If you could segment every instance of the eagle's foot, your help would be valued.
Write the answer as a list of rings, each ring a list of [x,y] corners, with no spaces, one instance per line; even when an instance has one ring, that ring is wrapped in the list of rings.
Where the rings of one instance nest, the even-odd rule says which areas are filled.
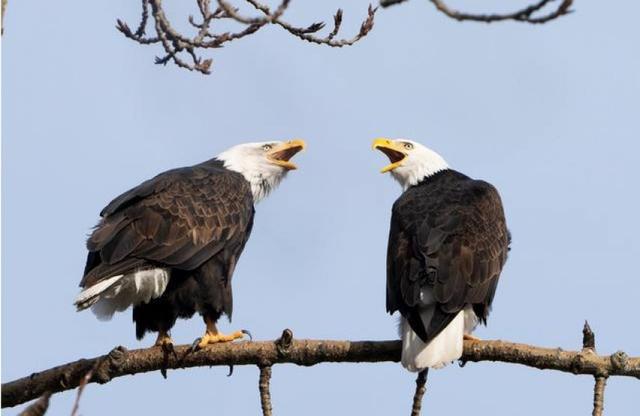
[[[237,339],[243,339],[247,331],[237,331],[230,334],[225,334],[218,332],[211,332],[207,331],[202,338],[200,338],[196,348],[199,349],[206,347],[207,345],[233,341]]]
[[[162,347],[164,351],[165,350],[173,350],[173,341],[170,336],[167,332],[159,331],[158,336],[154,345],[157,346]]]
[[[470,334],[464,334],[463,336],[463,340],[478,341],[482,340],[481,339]]]

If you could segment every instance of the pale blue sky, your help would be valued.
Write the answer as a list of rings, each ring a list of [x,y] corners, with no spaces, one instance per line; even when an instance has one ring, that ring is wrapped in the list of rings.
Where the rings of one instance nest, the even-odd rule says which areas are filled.
[[[136,342],[129,311],[104,324],[88,313],[76,313],[72,305],[85,260],[84,241],[104,205],[121,192],[168,168],[198,163],[241,141],[305,137],[310,149],[296,159],[300,166],[269,199],[257,207],[256,227],[234,276],[234,323],[222,328],[250,328],[257,339],[273,339],[287,326],[299,337],[345,339],[388,339],[396,337],[396,319],[384,313],[385,258],[390,206],[401,190],[390,178],[377,173],[386,160],[370,149],[370,139],[382,135],[415,139],[440,152],[455,169],[492,182],[502,194],[514,242],[489,322],[477,335],[553,347],[579,348],[583,321],[588,318],[597,335],[598,349],[605,354],[621,349],[640,355],[637,321],[640,208],[639,186],[640,74],[638,2],[575,1],[575,14],[547,25],[457,23],[435,12],[429,2],[416,0],[379,13],[371,36],[353,47],[339,50],[302,43],[274,27],[213,53],[214,73],[209,77],[152,64],[158,47],[143,47],[123,38],[114,28],[116,17],[137,25],[139,2],[131,0],[43,2],[10,0],[3,39],[2,120],[3,152],[2,381],[80,358],[99,355],[120,344],[134,349],[152,344],[152,336]],[[424,414],[583,415],[591,411],[592,378],[500,364],[481,363],[431,372]],[[89,385],[80,406],[84,415],[213,413],[246,415],[259,414],[256,367],[238,367],[229,379],[224,368],[171,371],[166,381],[157,373],[121,378],[105,386]],[[277,415],[370,414],[408,414],[415,378],[395,363],[368,365],[275,366],[272,381],[273,406]],[[304,24],[331,16],[336,7],[344,7],[346,35],[357,31],[368,1],[293,1],[287,19]],[[640,389],[637,380],[614,378],[608,382],[606,415],[632,415]],[[179,322],[172,333],[177,343],[189,343],[204,330],[200,318]],[[50,414],[70,414],[75,391],[53,397]],[[174,21],[187,15],[171,9]],[[486,1],[487,8],[508,2]],[[17,408],[2,413],[15,416]]]

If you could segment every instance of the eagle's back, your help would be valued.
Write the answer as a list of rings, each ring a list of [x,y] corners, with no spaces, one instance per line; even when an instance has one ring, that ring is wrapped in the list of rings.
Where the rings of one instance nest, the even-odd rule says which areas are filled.
[[[387,309],[391,314],[398,309],[419,337],[426,342],[438,335],[466,305],[471,305],[480,320],[485,321],[491,305],[500,273],[506,260],[510,238],[506,225],[502,204],[497,190],[487,182],[472,179],[461,173],[451,170],[444,170],[407,189],[394,204],[389,239],[387,269]],[[425,304],[438,304],[429,323],[422,322],[419,313]]]
[[[242,247],[249,235],[254,212],[250,185],[241,174],[225,169],[219,161],[213,160],[199,165],[167,171],[126,192],[113,200],[102,212],[102,219],[92,233],[87,242],[89,252],[81,287],[91,286],[108,277],[150,267],[166,267],[182,270],[194,270],[226,247]]]

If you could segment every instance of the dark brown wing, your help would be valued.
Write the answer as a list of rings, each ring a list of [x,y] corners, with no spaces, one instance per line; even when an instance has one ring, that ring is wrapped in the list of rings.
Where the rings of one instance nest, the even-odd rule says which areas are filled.
[[[392,215],[388,250],[387,271],[387,310],[391,313],[399,310],[422,340],[427,342],[437,336],[466,305],[472,305],[479,318],[484,322],[488,314],[495,292],[499,276],[507,257],[509,241],[501,200],[496,189],[486,182],[471,179],[454,171],[438,174],[424,183],[407,190],[395,203]],[[422,322],[418,311],[425,306],[421,300],[421,291],[433,298],[437,306],[432,319],[427,323]]]
[[[227,245],[242,247],[248,238],[254,213],[252,196],[249,183],[239,174],[228,170],[217,164],[204,164],[193,167],[177,169],[163,173],[114,199],[102,212],[103,218],[87,241],[88,255],[85,273],[80,285],[86,288],[105,278],[146,267],[169,267],[184,270],[194,270]]]

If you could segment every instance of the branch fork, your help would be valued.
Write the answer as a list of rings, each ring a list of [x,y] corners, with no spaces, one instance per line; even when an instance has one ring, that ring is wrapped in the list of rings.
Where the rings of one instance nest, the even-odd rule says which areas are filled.
[[[142,6],[141,18],[138,27],[134,32],[123,20],[117,19],[116,28],[126,37],[142,45],[161,44],[165,52],[164,56],[156,57],[155,63],[161,65],[171,62],[181,68],[206,74],[211,74],[212,59],[203,59],[199,54],[201,50],[219,48],[233,41],[252,35],[264,27],[271,24],[277,25],[295,37],[312,43],[334,47],[340,47],[352,45],[367,35],[373,27],[376,8],[369,6],[367,15],[357,35],[349,39],[335,39],[341,28],[343,13],[341,8],[335,13],[332,32],[325,36],[317,35],[325,26],[325,22],[317,22],[305,27],[298,27],[285,21],[281,18],[289,6],[291,0],[284,0],[273,11],[266,5],[256,0],[242,0],[261,14],[257,17],[249,17],[241,15],[238,9],[225,0],[215,0],[218,6],[212,11],[211,0],[196,0],[200,16],[198,21],[191,15],[187,20],[197,33],[190,37],[179,33],[170,23],[163,9],[162,0],[141,0]],[[222,19],[232,21],[243,27],[235,32],[227,32],[215,33],[212,28],[215,22]],[[146,36],[150,17],[154,22],[155,36]]]

